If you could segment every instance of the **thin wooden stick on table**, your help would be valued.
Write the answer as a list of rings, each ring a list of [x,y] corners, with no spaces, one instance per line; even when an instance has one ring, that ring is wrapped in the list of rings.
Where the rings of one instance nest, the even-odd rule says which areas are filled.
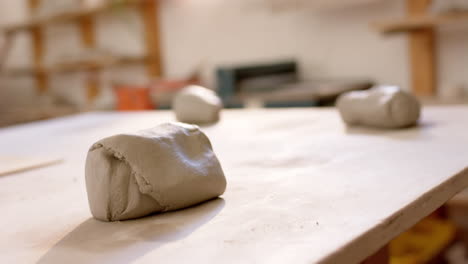
[[[40,168],[48,166],[62,162],[61,158],[47,157],[20,157],[4,156],[0,156],[0,176],[12,174],[29,170]]]

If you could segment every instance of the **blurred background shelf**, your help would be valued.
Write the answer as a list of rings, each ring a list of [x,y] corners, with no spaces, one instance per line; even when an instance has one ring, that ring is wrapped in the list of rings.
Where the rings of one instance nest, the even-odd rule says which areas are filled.
[[[425,29],[442,25],[445,25],[457,23],[468,22],[468,11],[460,11],[458,12],[452,12],[444,14],[432,15],[426,15],[411,17],[404,18],[400,20],[388,21],[376,22],[371,25],[380,32],[385,34],[394,33],[402,33],[416,30]]]
[[[121,1],[108,1],[93,7],[84,7],[78,10],[72,10],[65,12],[53,15],[42,17],[34,17],[27,21],[22,22],[15,24],[7,25],[0,28],[2,30],[8,33],[12,33],[20,31],[30,30],[34,28],[54,24],[63,23],[76,21],[84,17],[92,16],[108,11],[122,7],[130,5],[134,5],[141,4],[145,0],[125,0]],[[38,2],[36,1],[30,1],[32,2]],[[31,5],[34,6],[34,3]]]
[[[7,38],[6,43],[11,43],[11,39],[16,33],[25,31],[31,35],[32,42],[33,66],[29,69],[3,69],[0,64],[0,75],[9,76],[34,75],[39,96],[46,93],[49,88],[49,75],[83,71],[90,73],[85,87],[88,104],[92,104],[100,93],[99,83],[96,78],[100,71],[115,66],[140,64],[145,65],[149,79],[161,77],[162,73],[159,28],[159,1],[155,0],[104,0],[92,5],[82,0],[76,9],[71,8],[52,14],[37,14],[44,0],[27,0],[31,15],[29,20],[5,26],[0,29]],[[98,51],[99,47],[96,41],[96,33],[95,16],[107,11],[128,9],[128,7],[136,9],[142,19],[144,44],[145,48],[144,55],[140,56],[129,56],[99,55],[79,61],[68,62],[64,61],[50,66],[44,64],[45,53],[44,28],[53,24],[63,24],[67,22],[76,23],[78,27],[82,46],[89,51]],[[12,45],[7,45],[0,54],[0,62],[3,62]],[[85,53],[82,57],[87,57]]]
[[[91,60],[87,60],[72,62],[65,62],[57,64],[51,67],[45,67],[42,69],[22,68],[10,69],[5,69],[1,74],[5,76],[20,76],[38,74],[50,74],[67,73],[79,71],[93,71],[113,67],[139,64],[146,63],[152,59],[147,56],[109,56]]]
[[[437,42],[443,38],[437,38],[438,33],[437,28],[439,26],[459,23],[468,22],[468,10],[464,9],[452,9],[441,11],[434,10],[434,5],[438,2],[431,0],[405,0],[406,4],[407,14],[405,18],[391,20],[371,23],[371,27],[383,34],[404,33],[408,35],[408,53],[410,65],[411,89],[416,96],[425,97],[437,96],[437,85],[440,77],[438,76],[440,67],[436,54],[438,44]]]

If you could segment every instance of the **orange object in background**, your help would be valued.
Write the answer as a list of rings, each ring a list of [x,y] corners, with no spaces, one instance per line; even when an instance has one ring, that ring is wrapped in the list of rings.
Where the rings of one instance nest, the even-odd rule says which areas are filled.
[[[131,84],[123,85],[115,85],[114,90],[117,100],[117,111],[148,110],[152,110],[158,108],[166,108],[170,105],[175,94],[188,85],[199,84],[199,79],[197,74],[195,74],[186,80],[179,80],[161,79],[150,82],[146,85],[129,85]]]
[[[114,88],[115,93],[117,98],[117,110],[121,111],[150,110],[156,109],[151,100],[150,93],[150,87],[144,87],[119,85]]]
[[[184,88],[189,85],[198,85],[199,83],[198,78],[193,77],[186,80],[173,80],[165,79],[157,80],[151,83],[151,90],[154,98],[157,102],[163,106],[165,105],[169,105],[176,93],[177,93]]]

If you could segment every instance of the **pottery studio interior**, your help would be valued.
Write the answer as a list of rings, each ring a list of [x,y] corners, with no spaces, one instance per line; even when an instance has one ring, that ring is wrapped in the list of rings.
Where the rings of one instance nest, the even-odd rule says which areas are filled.
[[[85,264],[207,263],[456,264],[468,264],[468,0],[1,0],[0,5],[0,233],[0,263]]]

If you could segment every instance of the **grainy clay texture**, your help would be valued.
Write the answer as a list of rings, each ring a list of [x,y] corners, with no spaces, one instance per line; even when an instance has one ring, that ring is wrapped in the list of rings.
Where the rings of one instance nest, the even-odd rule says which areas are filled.
[[[337,106],[343,121],[349,125],[358,125],[382,128],[399,128],[408,127],[416,124],[420,116],[421,106],[417,99],[412,95],[395,86],[380,86],[364,91],[355,91],[344,94],[337,99]]]
[[[223,107],[221,99],[217,96],[215,92],[209,89],[200,86],[192,85],[185,88],[179,93],[176,96],[173,103],[173,108],[175,112],[177,120],[181,122],[199,124],[215,123],[219,120],[220,112]]]
[[[125,134],[117,135],[100,140],[90,148],[86,162],[86,185],[89,203],[93,216],[99,220],[108,221],[124,220],[141,217],[157,212],[162,212],[180,209],[217,197],[225,192],[226,180],[219,162],[212,149],[209,139],[197,126],[179,123],[166,123],[151,129],[143,130],[134,134]]]

